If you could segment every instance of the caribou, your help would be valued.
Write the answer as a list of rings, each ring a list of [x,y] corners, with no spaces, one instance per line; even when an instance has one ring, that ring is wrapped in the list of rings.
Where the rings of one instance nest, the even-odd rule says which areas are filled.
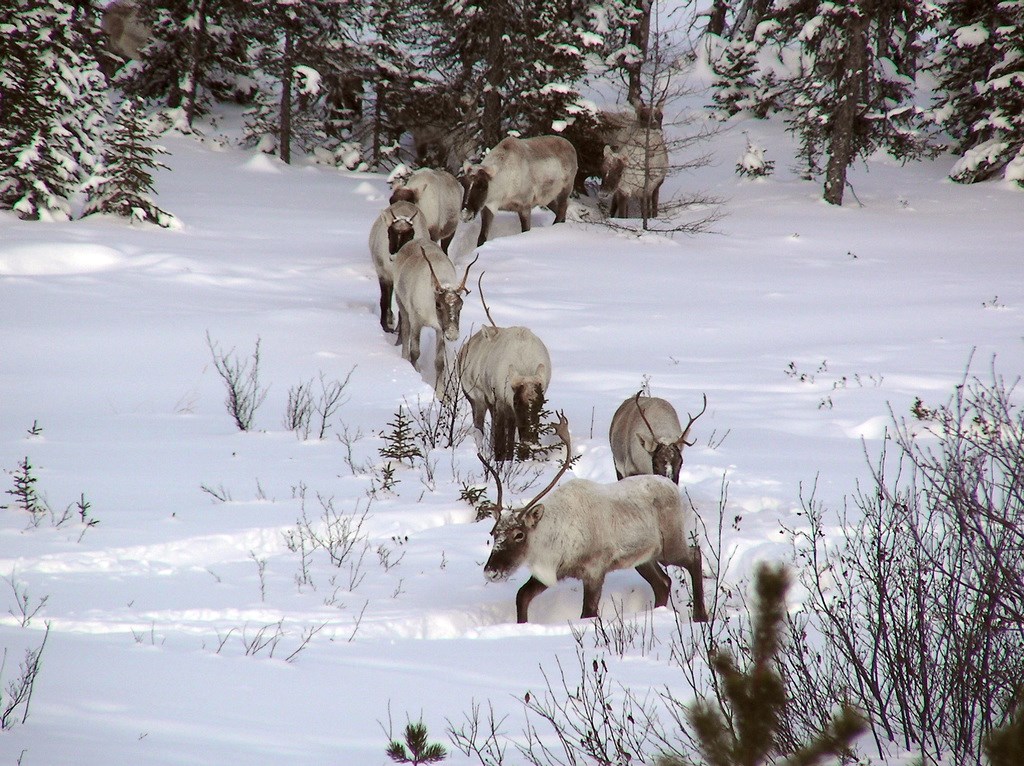
[[[682,463],[682,450],[684,446],[692,446],[694,442],[686,440],[694,423],[707,409],[707,397],[703,396],[703,409],[695,416],[690,416],[685,429],[680,426],[678,415],[672,405],[664,399],[642,395],[640,391],[634,396],[627,398],[614,413],[609,431],[609,440],[617,477],[621,480],[626,477],[649,474],[667,477],[677,484]]]
[[[398,184],[391,195],[390,202],[406,201],[416,205],[421,211],[428,227],[430,239],[441,245],[445,253],[449,253],[449,245],[456,231],[461,203],[462,191],[459,181],[447,171],[422,168],[415,171],[406,179]]]
[[[465,167],[462,178],[464,189],[462,204],[462,218],[468,223],[480,213],[481,225],[477,243],[478,248],[486,242],[495,211],[511,211],[518,214],[522,232],[530,231],[530,216],[533,206],[545,205],[555,213],[555,223],[565,222],[569,196],[572,190],[577,169],[576,151],[570,142],[560,136],[540,136],[531,138],[508,137],[499,142],[479,164]]]
[[[415,239],[427,239],[429,235],[426,219],[416,205],[406,201],[396,201],[380,212],[371,227],[369,237],[369,247],[380,287],[380,325],[385,332],[392,332],[394,325],[394,317],[392,309],[392,301],[395,278],[395,258],[402,246]]]
[[[140,60],[142,48],[149,42],[151,31],[149,25],[144,22],[139,4],[136,0],[115,0],[103,9],[100,26],[107,38],[111,49],[125,59]]]
[[[483,570],[488,581],[503,582],[525,563],[531,576],[516,594],[517,623],[527,623],[529,605],[537,595],[567,577],[584,582],[582,618],[596,617],[605,577],[611,571],[633,568],[652,586],[655,607],[667,606],[671,590],[671,579],[661,565],[681,566],[689,572],[693,591],[693,621],[707,621],[703,589],[702,558],[699,546],[687,543],[696,518],[688,504],[684,504],[677,486],[661,476],[637,476],[608,485],[574,478],[551,492],[573,460],[567,420],[562,412],[555,429],[566,450],[566,456],[555,478],[525,506],[517,510],[502,510],[502,488],[498,473],[482,455],[477,455],[497,484],[497,501],[494,507],[493,547]]]
[[[628,217],[630,212],[630,200],[638,199],[641,216],[648,218],[657,217],[659,210],[659,193],[668,171],[668,155],[661,127],[638,119],[618,127],[611,134],[609,144],[605,146],[603,152],[601,190],[612,194],[609,217]]]
[[[448,256],[435,244],[427,239],[418,239],[405,244],[399,251],[395,259],[395,295],[399,311],[398,341],[402,344],[402,354],[416,369],[420,353],[420,336],[423,328],[428,327],[434,329],[436,340],[435,371],[435,392],[440,399],[445,394],[446,341],[455,342],[459,335],[459,322],[463,301],[463,293],[468,293],[466,282],[471,267],[476,262],[476,258],[467,266],[462,281],[456,284],[455,268]]]
[[[474,425],[482,441],[485,415],[490,412],[491,422],[492,450],[496,461],[512,460],[518,436],[520,459],[528,456],[528,446],[538,441],[540,415],[551,376],[551,362],[547,347],[532,331],[524,327],[497,327],[484,300],[481,273],[478,279],[478,293],[491,326],[484,326],[469,338],[459,351],[457,365],[462,389],[471,405]]]

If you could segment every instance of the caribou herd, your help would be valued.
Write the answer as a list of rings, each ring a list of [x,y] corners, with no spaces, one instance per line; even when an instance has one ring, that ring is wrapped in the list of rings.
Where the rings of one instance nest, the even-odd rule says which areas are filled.
[[[494,216],[501,211],[516,212],[523,232],[530,230],[532,208],[543,204],[555,214],[554,224],[565,222],[570,195],[592,168],[580,168],[575,146],[559,135],[501,139],[478,164],[464,163],[459,180],[446,169],[422,168],[397,180],[388,204],[371,224],[368,245],[380,288],[380,326],[385,333],[395,332],[404,358],[417,367],[423,328],[431,328],[435,334],[434,387],[439,400],[452,395],[451,384],[455,380],[469,402],[481,450],[478,457],[497,485],[492,549],[483,571],[488,580],[501,581],[525,564],[531,575],[516,595],[517,621],[526,623],[530,601],[565,577],[583,581],[583,618],[596,617],[604,579],[610,571],[633,568],[652,586],[655,608],[668,605],[672,581],[663,566],[680,566],[690,574],[693,621],[706,621],[700,548],[695,541],[695,513],[678,488],[683,447],[694,444],[687,437],[708,403],[683,426],[669,401],[640,393],[626,398],[614,413],[608,437],[618,482],[606,485],[578,478],[555,487],[574,460],[567,420],[561,413],[555,430],[566,454],[552,483],[518,510],[503,507],[501,474],[492,463],[527,458],[539,442],[541,412],[554,369],[545,343],[527,327],[499,327],[483,302],[490,325],[482,327],[459,348],[453,370],[449,370],[447,344],[456,342],[467,281],[479,254],[465,268],[460,279],[448,251],[459,223],[481,218],[477,248],[487,241]],[[610,217],[628,217],[633,209],[648,219],[659,214],[659,192],[669,167],[660,106],[635,103],[631,111],[601,113],[598,135],[602,142],[601,189],[610,195]],[[114,53],[124,59],[137,59],[151,32],[133,0],[113,0],[104,10],[102,26]],[[429,124],[408,127],[422,161],[431,142],[441,146],[446,160],[468,154],[470,143],[464,131]],[[484,425],[490,416],[490,460],[483,455]]]
[[[561,412],[553,431],[566,451],[557,475],[537,496],[520,508],[504,507],[500,463],[529,457],[539,441],[542,411],[553,372],[549,350],[529,328],[498,326],[483,296],[482,272],[475,280],[488,322],[460,346],[451,367],[447,345],[460,339],[459,321],[470,272],[480,256],[476,255],[459,275],[448,251],[459,222],[481,217],[477,248],[487,241],[493,219],[500,210],[517,213],[522,231],[530,230],[532,208],[544,204],[555,214],[554,223],[564,223],[578,168],[576,149],[563,137],[504,138],[477,164],[466,163],[458,179],[447,170],[424,168],[394,178],[393,194],[370,228],[369,248],[380,285],[380,325],[387,334],[396,330],[403,357],[416,367],[420,356],[420,333],[429,326],[435,334],[434,389],[440,401],[462,392],[470,404],[479,460],[496,484],[497,500],[493,505],[492,549],[483,571],[489,581],[505,580],[524,564],[531,575],[515,596],[517,621],[526,623],[531,600],[564,578],[583,581],[582,618],[595,617],[607,573],[632,567],[652,586],[655,608],[668,605],[672,581],[664,567],[672,564],[688,571],[692,590],[692,620],[706,621],[701,550],[696,542],[694,510],[678,488],[684,448],[695,444],[689,435],[708,402],[682,426],[676,410],[667,400],[639,392],[626,398],[612,416],[608,439],[618,482],[603,484],[579,478],[559,482],[574,460],[568,422]],[[618,113],[606,120],[602,187],[612,195],[611,215],[628,216],[633,202],[646,217],[658,214],[658,194],[668,163],[659,110],[637,108],[631,115]],[[490,418],[490,443],[485,445],[485,418]],[[391,300],[398,304],[396,323]]]

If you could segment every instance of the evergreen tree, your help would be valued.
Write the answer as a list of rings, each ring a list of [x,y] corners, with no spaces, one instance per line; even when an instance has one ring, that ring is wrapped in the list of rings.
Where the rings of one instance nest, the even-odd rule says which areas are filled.
[[[127,218],[131,221],[148,221],[167,228],[177,222],[174,216],[159,208],[149,196],[153,189],[152,169],[167,167],[155,159],[156,155],[167,153],[164,149],[151,143],[156,135],[151,122],[142,111],[137,102],[126,100],[122,105],[110,129],[98,174],[85,185],[88,196],[82,217],[96,213],[108,213]]]
[[[24,219],[69,219],[71,200],[83,180],[96,165],[98,144],[105,122],[106,82],[91,51],[85,27],[89,19],[72,4],[58,0],[14,0],[0,7],[0,207],[16,210]]]
[[[249,144],[262,144],[264,150],[275,149],[282,160],[290,164],[292,143],[296,142],[306,151],[326,142],[330,118],[337,106],[338,88],[342,87],[352,68],[352,46],[345,41],[355,39],[362,24],[362,5],[350,0],[307,0],[297,3],[287,0],[254,0],[250,5],[250,31],[254,47],[254,63],[260,80],[255,106],[247,115],[246,137]]]
[[[752,39],[739,35],[728,41],[718,38],[709,64],[716,77],[712,84],[712,98],[715,109],[723,113],[724,117],[730,117],[742,111],[748,112],[755,117],[763,119],[781,107],[780,98],[784,90],[774,69],[761,70],[758,65],[758,55],[765,39],[756,36]]]
[[[481,144],[491,147],[513,130],[528,134],[558,132],[573,120],[580,107],[577,85],[586,76],[588,53],[602,45],[603,39],[595,30],[595,15],[583,11],[575,12],[569,4],[552,0],[497,0],[473,3],[462,0],[446,0],[432,9],[432,31],[436,36],[429,64],[439,72],[444,85],[475,103],[479,119]]]
[[[424,126],[440,122],[452,125],[459,117],[452,107],[457,99],[431,86],[430,78],[421,70],[409,51],[417,50],[423,39],[433,39],[425,9],[417,4],[399,0],[374,0],[370,5],[367,24],[369,34],[365,49],[367,79],[372,83],[372,115],[369,123],[372,164],[378,167],[393,158],[398,148],[398,140],[407,126]]]
[[[726,47],[718,63],[720,103],[727,112],[749,104],[759,104],[763,114],[777,105],[788,113],[788,128],[798,136],[807,178],[824,173],[824,197],[830,204],[842,204],[849,165],[881,148],[899,159],[915,158],[931,149],[921,130],[922,113],[912,104],[914,77],[926,46],[926,31],[935,23],[934,9],[915,0],[800,0],[776,3],[749,2],[742,6],[745,16],[736,20],[736,44]],[[775,72],[789,72],[776,78]],[[752,71],[751,62],[759,61]]]
[[[1005,168],[1007,179],[1024,183],[1024,28],[1024,3],[1019,0],[971,2],[956,0],[944,6],[945,44],[940,48],[934,69],[938,77],[939,94],[934,111],[937,120],[955,140],[955,149],[963,155],[950,174],[954,182],[971,183],[991,177]]]
[[[128,96],[138,96],[183,110],[177,127],[191,131],[194,119],[208,110],[209,101],[247,96],[249,87],[248,78],[249,68],[245,27],[250,5],[243,0],[139,0],[141,14],[150,24],[153,37],[144,50],[142,60],[129,63],[117,76],[117,82]]]
[[[935,63],[931,68],[938,78],[934,117],[956,141],[954,148],[959,152],[964,152],[980,141],[973,131],[973,127],[986,112],[986,99],[976,91],[977,85],[986,81],[988,74],[997,61],[998,52],[992,43],[996,29],[1007,23],[1006,15],[1000,8],[1000,0],[951,0],[942,7],[942,31],[943,43],[938,50]]]

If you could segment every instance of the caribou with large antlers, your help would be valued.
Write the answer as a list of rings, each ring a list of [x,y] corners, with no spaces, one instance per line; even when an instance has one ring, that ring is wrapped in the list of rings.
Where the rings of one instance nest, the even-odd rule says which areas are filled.
[[[582,618],[596,617],[604,581],[608,572],[632,567],[653,587],[656,608],[667,605],[671,589],[671,579],[660,565],[680,565],[689,572],[693,589],[693,621],[706,621],[700,548],[687,540],[695,521],[690,505],[683,503],[677,485],[659,476],[639,476],[612,484],[601,484],[577,478],[553,489],[573,460],[567,420],[561,412],[555,431],[566,447],[566,457],[555,479],[525,506],[516,510],[503,510],[500,476],[481,454],[480,459],[496,481],[498,497],[494,511],[493,546],[483,571],[490,582],[505,581],[524,563],[532,575],[516,594],[517,622],[527,623],[529,604],[542,592],[567,577],[584,582]]]
[[[617,409],[612,419],[609,431],[609,440],[617,476],[620,480],[625,477],[650,474],[667,477],[677,484],[683,459],[682,454],[683,447],[694,445],[688,438],[693,424],[707,409],[707,397],[703,396],[703,406],[696,416],[690,416],[685,429],[680,426],[678,415],[672,405],[664,399],[642,395],[640,391],[634,396],[627,398]]]
[[[395,260],[395,296],[399,310],[399,341],[402,345],[402,354],[416,368],[420,353],[420,336],[423,328],[430,327],[435,331],[436,341],[435,370],[435,391],[439,397],[444,394],[446,381],[446,341],[457,341],[459,334],[459,322],[463,301],[463,294],[469,292],[466,286],[469,271],[477,257],[467,266],[461,282],[456,283],[455,267],[439,246],[426,239],[418,239],[408,243],[399,250]]]

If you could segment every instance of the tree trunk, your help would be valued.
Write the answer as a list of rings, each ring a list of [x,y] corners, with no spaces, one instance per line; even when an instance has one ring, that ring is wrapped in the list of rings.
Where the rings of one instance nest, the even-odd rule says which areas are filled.
[[[831,204],[842,206],[847,170],[857,155],[855,132],[856,125],[865,97],[867,67],[868,17],[856,5],[852,10],[847,25],[847,46],[838,88],[840,92],[840,103],[834,116],[830,136],[830,154],[826,169],[824,189],[824,199]]]
[[[638,49],[637,62],[625,65],[628,80],[627,93],[627,102],[634,105],[642,102],[642,76],[643,64],[647,61],[648,42],[650,31],[650,20],[653,4],[652,0],[636,0],[635,9],[638,14],[630,28],[629,43]]]
[[[720,37],[724,34],[726,17],[728,6],[726,0],[714,0],[710,11],[706,32]]]
[[[197,103],[199,88],[198,84],[202,68],[203,51],[207,30],[207,0],[200,0],[195,13],[198,23],[194,31],[190,53],[191,58],[188,91],[185,97],[185,109],[186,123],[191,130],[197,111]]]
[[[290,165],[291,119],[291,89],[294,65],[293,41],[291,20],[287,19],[284,30],[284,53],[282,61],[282,82],[280,108],[279,143],[279,155],[281,160]]]
[[[486,147],[493,147],[503,137],[502,124],[502,97],[500,87],[504,76],[505,45],[503,23],[505,3],[491,5],[490,10],[486,82],[483,103],[482,126],[482,141]]]

